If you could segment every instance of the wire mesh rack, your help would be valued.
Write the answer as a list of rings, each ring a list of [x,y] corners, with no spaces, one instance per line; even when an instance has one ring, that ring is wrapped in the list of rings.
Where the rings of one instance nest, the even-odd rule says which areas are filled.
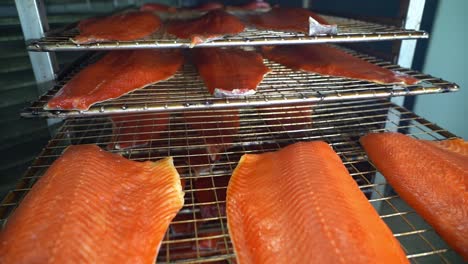
[[[185,205],[172,222],[163,241],[157,261],[163,263],[204,263],[208,262],[231,263],[235,257],[227,229],[225,211],[226,188],[231,174],[241,156],[246,153],[258,153],[273,151],[298,141],[323,140],[330,144],[339,155],[353,178],[382,218],[387,223],[413,263],[462,263],[461,257],[451,250],[432,229],[403,201],[398,197],[366,156],[358,141],[359,137],[369,132],[398,131],[420,139],[441,140],[456,137],[449,132],[401,107],[395,105],[384,99],[370,99],[358,101],[326,102],[315,104],[298,104],[201,111],[175,111],[171,113],[146,113],[112,116],[78,117],[66,119],[62,127],[35,161],[14,190],[9,193],[0,206],[0,218],[3,223],[36,181],[70,144],[96,144],[103,148],[137,161],[156,160],[171,155],[179,172],[185,183]]]
[[[379,84],[371,82],[323,75],[299,71],[295,71],[277,63],[272,62],[265,59],[265,64],[272,70],[258,86],[256,94],[242,97],[215,98],[208,91],[193,65],[188,62],[170,79],[132,92],[119,98],[95,104],[87,111],[66,111],[44,110],[45,105],[73,76],[83,68],[100,58],[102,53],[86,56],[63,74],[56,86],[42,96],[21,114],[25,117],[41,116],[52,117],[66,117],[84,115],[99,115],[151,111],[168,111],[194,109],[236,107],[294,103],[376,98],[394,96],[403,96],[436,93],[453,92],[459,89],[458,85],[447,81],[404,68],[376,58],[347,49],[341,48],[346,52],[379,66],[410,75],[420,80],[420,83],[413,85]]]
[[[397,27],[332,16],[322,16],[332,24],[338,24],[338,34],[334,35],[325,35],[309,36],[302,33],[274,31],[270,30],[262,30],[249,27],[239,34],[227,36],[214,40],[196,45],[196,47],[244,46],[267,45],[301,44],[312,43],[336,43],[366,41],[378,41],[404,39],[409,39],[428,38],[428,34],[423,31],[402,29]],[[48,36],[39,40],[31,42],[27,48],[31,51],[63,51],[86,50],[132,49],[155,48],[185,48],[190,47],[190,40],[186,39],[178,39],[163,32],[156,33],[144,39],[133,41],[121,41],[101,42],[90,44],[75,44],[70,40],[79,33],[75,24],[49,34]]]

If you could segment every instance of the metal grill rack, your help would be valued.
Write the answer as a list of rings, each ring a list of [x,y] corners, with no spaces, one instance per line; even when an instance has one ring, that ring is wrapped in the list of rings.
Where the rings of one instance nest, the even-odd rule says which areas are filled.
[[[456,137],[447,131],[407,110],[382,99],[369,99],[358,101],[324,102],[309,106],[304,104],[294,105],[271,106],[259,108],[250,107],[239,109],[207,110],[201,112],[202,119],[186,119],[193,111],[174,111],[168,116],[159,116],[154,113],[134,114],[130,115],[135,122],[116,130],[109,118],[102,116],[69,118],[36,160],[17,186],[5,199],[0,207],[0,219],[4,222],[36,181],[70,144],[94,143],[106,149],[113,142],[120,136],[124,136],[123,128],[127,128],[125,136],[131,143],[142,146],[126,150],[113,150],[132,160],[156,160],[169,155],[174,157],[175,164],[186,184],[185,205],[172,223],[161,246],[158,263],[204,263],[214,261],[230,262],[235,257],[229,237],[224,213],[225,203],[224,197],[228,180],[240,157],[245,153],[260,153],[275,150],[298,141],[324,140],[330,144],[339,155],[353,178],[405,249],[408,257],[413,263],[432,262],[443,263],[462,262],[461,257],[452,251],[427,224],[382,181],[377,170],[368,160],[358,141],[359,137],[369,132],[398,131],[420,139],[440,140]],[[212,140],[220,138],[225,147],[219,154],[219,160],[213,162],[205,151]],[[150,126],[152,131],[160,131],[161,135],[149,137],[149,143],[131,141],[132,137],[136,140],[144,126]],[[239,114],[241,127],[229,127],[229,119]],[[161,119],[168,120],[168,127],[162,130],[156,127]],[[224,138],[226,129],[238,129],[237,133],[231,133],[231,139]],[[215,126],[205,125],[208,123],[219,124]]]
[[[329,23],[338,25],[338,35],[325,35],[309,36],[302,33],[286,32],[256,29],[249,27],[243,32],[237,35],[227,36],[222,38],[197,45],[197,47],[243,46],[268,45],[300,44],[323,43],[333,43],[394,40],[403,39],[413,39],[428,38],[428,34],[424,31],[403,29],[392,26],[384,25],[352,19],[333,16],[323,16]],[[172,37],[164,33],[157,33],[144,39],[133,41],[122,41],[102,42],[91,44],[75,44],[70,39],[77,35],[78,31],[75,24],[67,27],[60,31],[53,32],[46,37],[36,41],[31,42],[28,46],[28,50],[33,51],[61,51],[84,50],[138,49],[149,48],[185,48],[190,47],[190,40]]]
[[[148,111],[171,111],[176,110],[233,107],[279,104],[361,99],[395,96],[403,96],[436,93],[453,92],[459,89],[458,85],[386,62],[377,58],[342,48],[351,54],[374,64],[396,71],[402,72],[421,80],[419,84],[406,86],[398,85],[384,85],[371,82],[342,78],[291,70],[280,64],[265,60],[265,64],[272,70],[264,79],[257,89],[257,93],[251,96],[235,98],[216,98],[210,95],[193,65],[188,63],[171,79],[137,90],[119,98],[96,104],[86,111],[53,111],[43,110],[46,104],[77,72],[99,58],[99,54],[89,57],[69,70],[53,89],[49,91],[22,113],[24,117],[40,116],[55,117],[64,117],[84,115],[99,115]]]

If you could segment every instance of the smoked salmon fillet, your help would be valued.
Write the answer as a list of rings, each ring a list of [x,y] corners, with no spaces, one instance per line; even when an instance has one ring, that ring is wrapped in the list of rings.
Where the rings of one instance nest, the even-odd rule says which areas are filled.
[[[383,84],[388,84],[397,83],[411,85],[419,82],[419,80],[404,74],[392,71],[360,59],[336,48],[321,44],[315,44],[313,45],[295,45],[262,47],[263,55],[268,59],[284,65],[295,70],[300,70],[327,75],[363,80]]]
[[[427,221],[444,240],[467,260],[468,256],[468,195],[467,191],[468,179],[468,158],[466,154],[468,150],[467,143],[460,139],[445,141],[437,143],[417,139],[398,133],[372,133],[361,138],[361,142],[369,157],[397,193]]]
[[[156,140],[161,138],[164,131],[166,131],[168,127],[170,114],[166,112],[161,113],[139,114],[120,114],[109,116],[113,124],[113,136],[112,143],[108,145],[108,149],[125,149],[135,147],[142,147],[150,145],[152,140]]]
[[[227,9],[229,11],[246,10],[244,11],[259,10],[267,10],[271,9],[271,7],[269,3],[261,0],[254,0],[242,5],[236,6],[228,6]]]
[[[202,43],[222,37],[229,34],[237,34],[245,30],[245,25],[236,17],[220,9],[215,10],[211,11],[200,17],[188,20],[174,20],[169,22],[167,26],[167,33],[171,34],[182,39],[191,39],[191,47],[196,45]]]
[[[468,142],[467,142],[460,138],[456,138],[458,139],[452,139],[440,141],[425,141],[436,146],[443,149],[449,150],[449,151],[457,153],[461,155],[468,156]]]
[[[259,154],[244,154],[230,179],[227,192],[227,212],[228,228],[237,258],[239,264],[254,263],[409,263],[399,243],[360,190],[337,155],[327,143],[319,141],[314,142],[301,142],[286,147],[278,151]]]
[[[219,9],[223,9],[224,7],[225,6],[221,3],[217,2],[208,2],[188,9],[190,9],[190,10],[203,12],[204,11],[210,11]]]
[[[171,221],[184,204],[184,197],[179,176],[170,157],[156,162],[137,162],[128,160],[118,155],[106,152],[95,145],[79,145],[68,147],[63,155],[53,163],[44,175],[39,180],[11,216],[0,236],[0,255],[4,263],[154,263],[162,240]]]
[[[73,42],[79,44],[83,44],[106,41],[129,41],[143,38],[154,33],[160,28],[161,24],[160,18],[150,12],[128,12],[101,18],[93,18],[87,19],[79,23],[78,27],[80,34],[72,39]]]
[[[51,110],[88,110],[93,104],[111,99],[117,98],[130,92],[160,81],[166,80],[173,76],[183,63],[183,56],[181,52],[177,50],[143,49],[141,50],[111,51],[98,61],[82,70],[63,86],[59,92],[50,100],[45,108]]]
[[[250,95],[255,94],[257,87],[261,82],[266,74],[270,73],[270,69],[264,65],[262,56],[255,52],[231,48],[226,49],[216,48],[201,48],[192,51],[192,58],[195,65],[209,92],[216,97],[232,97]]]
[[[154,3],[145,3],[147,4],[143,4],[140,8],[140,11],[151,11],[168,12],[176,12],[177,10],[177,8],[170,6],[162,4]]]
[[[290,31],[299,32],[310,35],[323,34],[337,34],[337,26],[329,23],[324,19],[318,15],[306,9],[300,8],[296,8],[274,7],[268,12],[252,15],[248,17],[248,21],[256,27],[262,29],[282,31]]]

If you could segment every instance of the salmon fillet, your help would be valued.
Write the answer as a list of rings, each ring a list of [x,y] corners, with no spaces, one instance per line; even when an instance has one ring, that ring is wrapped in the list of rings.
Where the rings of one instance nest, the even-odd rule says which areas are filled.
[[[248,17],[248,21],[256,27],[262,29],[285,31],[292,31],[299,32],[310,35],[323,34],[337,34],[337,26],[329,23],[324,19],[318,15],[306,9],[300,8],[273,7],[269,12],[252,15]]]
[[[232,97],[250,95],[255,94],[257,87],[261,82],[266,74],[270,73],[270,69],[264,65],[262,57],[258,53],[251,51],[246,51],[239,49],[204,48],[202,49],[197,49],[192,52],[192,58],[195,65],[209,92],[216,97]]]
[[[468,179],[468,157],[460,152],[467,152],[467,143],[460,139],[435,143],[417,139],[398,133],[381,133],[377,134],[369,134],[361,138],[361,143],[372,161],[399,195],[425,219],[447,243],[463,256],[466,261],[468,258],[468,195],[467,191]]]
[[[321,44],[315,45],[297,45],[266,47],[262,48],[264,56],[268,59],[277,62],[295,70],[299,70],[326,75],[337,76],[346,78],[350,78],[368,81],[384,84],[400,83],[410,85],[417,83],[419,80],[404,74],[392,71],[360,59],[336,48]]]
[[[452,139],[440,141],[425,141],[436,146],[443,149],[449,150],[449,151],[457,153],[461,155],[468,156],[468,142],[467,142],[460,138],[456,138],[458,139]]]
[[[68,147],[63,155],[53,163],[44,175],[33,187],[9,219],[0,236],[0,254],[4,263],[154,263],[162,240],[170,222],[183,205],[184,197],[179,176],[172,163],[172,157],[155,162],[134,162],[117,155],[105,152],[95,145],[78,145]]]
[[[206,166],[198,166],[202,164],[209,165],[220,159],[219,153],[225,151],[231,147],[237,135],[240,126],[239,113],[239,109],[231,109],[229,110],[221,110],[213,112],[193,111],[184,112],[184,121],[201,140],[201,141],[196,140],[196,143],[207,147],[203,150],[199,149],[190,153],[192,156],[188,158],[188,162],[195,171],[196,175],[210,168]]]
[[[273,131],[277,132],[288,131],[294,131],[306,129],[310,127],[312,122],[312,106],[308,103],[303,103],[299,104],[290,104],[278,106],[256,106],[257,111],[262,118],[269,127],[268,128]]]
[[[120,114],[109,116],[113,124],[113,142],[108,145],[108,149],[125,149],[135,147],[142,147],[150,145],[152,140],[156,140],[161,138],[164,131],[167,131],[170,114],[166,112],[161,113],[140,114]]]
[[[243,10],[249,11],[250,10],[267,10],[271,9],[271,7],[269,3],[261,0],[254,0],[242,5],[236,6],[229,6],[226,8],[230,11]]]
[[[127,12],[101,18],[93,18],[85,20],[79,23],[78,28],[81,33],[71,40],[75,43],[79,44],[83,44],[106,41],[129,41],[143,38],[152,34],[160,28],[161,24],[161,20],[156,15],[149,12]]]
[[[296,143],[275,152],[243,155],[230,180],[227,192],[227,212],[228,228],[237,258],[238,263],[305,263],[345,263],[409,263],[404,252],[390,230],[380,218],[350,175],[336,153],[324,141]]]
[[[142,50],[111,51],[98,61],[82,70],[77,74],[67,83],[60,90],[47,104],[46,109],[65,110],[88,110],[93,104],[116,98],[154,83],[168,79],[173,76],[183,63],[183,56],[180,51],[176,50],[146,49]]]
[[[140,11],[152,11],[169,12],[175,12],[178,10],[174,7],[162,4],[154,3],[145,3],[147,4],[143,4],[140,8]]]
[[[245,27],[243,23],[236,17],[222,10],[218,9],[209,12],[202,16],[191,20],[174,20],[169,22],[167,26],[167,32],[181,39],[190,39],[192,47],[198,44],[219,38],[229,34],[237,34],[243,31]]]
[[[221,3],[212,1],[212,2],[203,3],[203,4],[190,8],[190,10],[199,11],[209,11],[213,10],[222,9],[224,8],[224,5]]]

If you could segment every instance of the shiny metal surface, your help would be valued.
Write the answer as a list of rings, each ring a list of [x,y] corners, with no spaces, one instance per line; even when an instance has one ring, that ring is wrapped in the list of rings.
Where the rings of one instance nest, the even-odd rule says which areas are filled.
[[[338,25],[338,35],[328,35],[308,36],[302,33],[286,32],[267,30],[260,30],[249,27],[243,32],[234,36],[228,36],[215,40],[197,45],[196,47],[246,46],[298,44],[327,43],[361,42],[370,41],[378,41],[404,39],[413,39],[428,38],[429,36],[426,32],[419,30],[408,30],[395,27],[351,19],[332,16],[323,16],[330,23]],[[135,49],[156,48],[190,48],[190,40],[184,39],[178,39],[166,34],[160,32],[141,40],[131,41],[121,41],[103,42],[91,44],[74,44],[70,39],[78,34],[78,30],[74,26],[70,26],[63,30],[49,34],[48,36],[37,41],[31,42],[28,46],[28,50],[33,51],[57,51],[90,50]]]
[[[202,112],[203,119],[186,122],[184,115],[189,111],[174,111],[170,113],[169,123],[160,136],[152,138],[150,144],[126,150],[111,149],[130,159],[139,161],[156,160],[168,156],[173,156],[177,168],[186,184],[185,205],[171,225],[162,244],[157,263],[205,263],[211,261],[223,261],[229,264],[234,256],[226,225],[224,192],[227,186],[226,180],[231,174],[241,156],[246,153],[260,153],[275,150],[298,141],[323,140],[330,144],[339,155],[353,178],[401,243],[412,263],[458,263],[462,258],[454,253],[426,223],[403,201],[393,192],[387,183],[378,181],[378,171],[368,160],[358,141],[361,136],[369,132],[398,131],[420,139],[439,140],[456,137],[449,132],[407,110],[382,99],[335,102],[321,102],[308,106],[304,104],[275,106],[263,108],[246,107],[241,109],[206,110]],[[94,143],[105,149],[111,143],[122,143],[113,140],[122,133],[114,128],[109,118],[105,116],[71,118],[67,119],[55,137],[49,143],[18,184],[9,194],[0,206],[0,220],[5,221],[31,187],[45,172],[53,161],[71,144],[83,144]],[[231,128],[221,121],[217,122],[217,128],[196,126],[210,122],[223,115],[235,115],[240,112],[240,126],[237,134],[233,135],[233,142],[226,145],[226,149],[218,153],[220,157],[216,162],[207,158],[203,151],[210,146],[207,139],[225,134],[222,129]],[[135,136],[142,126],[155,126],[159,118],[151,113],[133,115],[138,122],[130,124]],[[212,193],[211,199],[200,201],[200,192]],[[204,137],[200,137],[200,130],[215,132]],[[185,232],[176,232],[177,226],[185,228]],[[207,207],[211,209],[211,216],[204,213]],[[395,114],[399,116],[399,123],[393,122]],[[206,185],[200,186],[200,181],[205,181]]]
[[[370,82],[327,76],[299,71],[294,71],[279,64],[265,60],[265,64],[272,70],[259,85],[256,94],[251,96],[235,98],[216,98],[210,95],[207,90],[193,65],[187,63],[173,78],[130,93],[119,98],[96,104],[86,111],[47,111],[43,109],[49,99],[53,97],[67,81],[83,67],[96,60],[99,56],[94,56],[80,63],[59,81],[57,86],[50,90],[23,113],[25,117],[41,116],[58,117],[93,115],[102,115],[116,113],[129,113],[153,111],[166,111],[196,109],[210,109],[228,107],[234,107],[313,102],[376,98],[395,96],[403,96],[457,91],[459,87],[455,84],[411,70],[397,66],[373,57],[357,53],[348,49],[343,49],[349,53],[375,64],[399,72],[405,73],[421,80],[419,84],[407,86],[397,85],[384,85]]]

